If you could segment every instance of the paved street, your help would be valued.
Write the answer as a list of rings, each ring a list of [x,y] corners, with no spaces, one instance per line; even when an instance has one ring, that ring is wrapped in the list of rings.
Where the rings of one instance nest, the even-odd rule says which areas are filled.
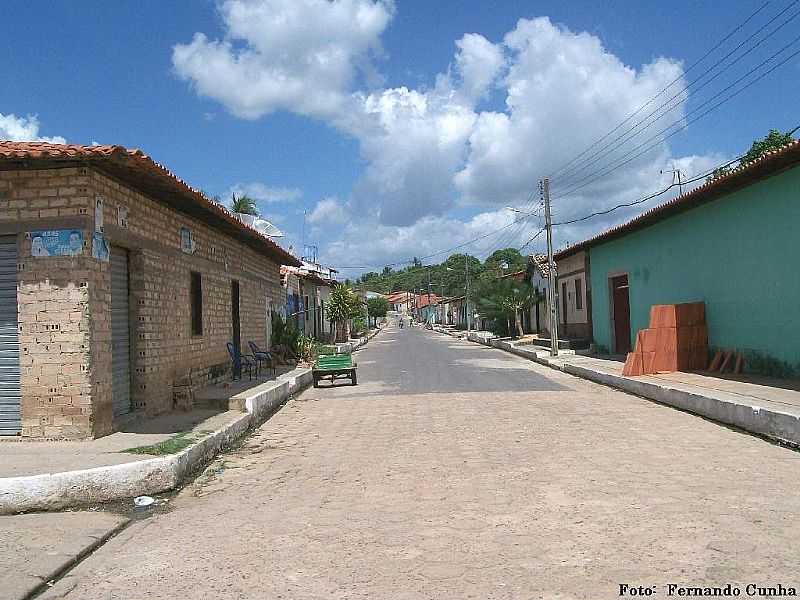
[[[357,354],[360,385],[312,389],[295,398],[238,449],[218,459],[206,473],[171,502],[172,511],[133,524],[89,557],[43,597],[48,599],[341,598],[497,598],[617,598],[620,583],[639,585],[751,583],[800,586],[800,496],[797,492],[800,454],[702,419],[557,372],[503,352],[418,329],[388,329]]]

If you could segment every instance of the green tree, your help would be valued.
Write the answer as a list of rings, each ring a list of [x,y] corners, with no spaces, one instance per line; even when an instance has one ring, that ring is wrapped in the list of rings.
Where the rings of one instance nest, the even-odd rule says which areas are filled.
[[[376,325],[378,318],[386,317],[389,307],[388,300],[384,297],[379,297],[368,298],[367,303],[368,313],[371,318],[375,319]]]
[[[522,311],[541,301],[541,297],[527,281],[519,281],[509,278],[505,279],[485,280],[481,282],[475,291],[472,299],[478,307],[481,313],[494,320],[498,329],[502,330],[506,328],[510,335],[512,330],[511,324],[513,320],[518,336],[524,335],[522,324]]]
[[[793,134],[797,129],[784,133],[775,129],[771,129],[765,137],[754,141],[749,150],[742,158],[739,164],[742,166],[754,161],[767,152],[778,149],[794,140]],[[732,170],[730,165],[715,169],[706,179],[707,182],[712,181],[722,176],[726,175]]]
[[[343,337],[343,341],[349,340],[349,320],[361,315],[361,306],[359,298],[348,285],[338,284],[332,288],[328,301],[327,310],[329,318],[334,327],[334,343]]]
[[[259,216],[256,201],[250,197],[244,194],[238,197],[234,194],[232,194],[230,208],[233,212],[238,213]]]

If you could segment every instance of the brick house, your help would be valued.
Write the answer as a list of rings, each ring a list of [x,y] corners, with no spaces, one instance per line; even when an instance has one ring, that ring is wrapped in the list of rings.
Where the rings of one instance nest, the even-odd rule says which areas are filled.
[[[300,265],[297,259],[139,151],[116,146],[86,146],[0,141],[0,435],[58,438],[85,438],[105,436],[137,418],[172,411],[176,402],[176,383],[190,375],[192,386],[223,374],[229,362],[225,343],[269,345],[270,309],[283,300],[279,272],[281,264]]]

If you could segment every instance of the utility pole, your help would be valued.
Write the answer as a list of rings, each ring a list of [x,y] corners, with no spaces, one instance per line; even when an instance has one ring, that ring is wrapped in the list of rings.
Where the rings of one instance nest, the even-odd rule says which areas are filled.
[[[430,319],[432,313],[431,302],[431,285],[430,270],[430,266],[426,267],[428,281],[427,286],[427,312],[425,320],[427,324]]]
[[[301,238],[301,260],[304,259],[305,250],[305,238],[306,216],[306,211],[304,208],[303,213],[302,233]]]
[[[550,317],[551,356],[558,356],[558,320],[556,294],[557,286],[554,260],[553,259],[552,234],[552,228],[550,207],[549,178],[545,178],[540,182],[543,202],[544,200],[547,243],[548,277],[548,296]]]
[[[470,291],[469,288],[469,266],[468,257],[465,253],[465,262],[466,290],[465,300],[466,312],[467,330],[468,334],[471,330],[471,316],[469,302]]]
[[[671,173],[673,176],[672,185],[675,185],[677,178],[677,184],[679,188],[679,195],[683,196],[682,187],[682,173],[680,169],[671,169],[669,170],[661,170],[660,173]]]

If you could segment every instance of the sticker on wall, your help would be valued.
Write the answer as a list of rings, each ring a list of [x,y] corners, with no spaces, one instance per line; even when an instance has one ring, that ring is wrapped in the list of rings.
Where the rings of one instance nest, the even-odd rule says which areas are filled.
[[[103,231],[103,214],[104,200],[103,196],[96,196],[95,217],[95,231],[102,233]]]
[[[124,206],[117,206],[117,225],[121,228],[128,228],[128,208]]]
[[[93,235],[92,244],[92,257],[99,260],[102,262],[109,262],[109,248],[106,239],[102,233],[95,232]]]
[[[183,226],[180,231],[181,241],[181,250],[185,253],[189,254],[193,254],[195,250],[195,244],[192,235],[191,230]]]
[[[31,257],[37,257],[70,256],[78,256],[83,254],[83,236],[82,231],[67,229],[65,230],[53,230],[33,231],[28,233],[27,236],[31,241]]]

